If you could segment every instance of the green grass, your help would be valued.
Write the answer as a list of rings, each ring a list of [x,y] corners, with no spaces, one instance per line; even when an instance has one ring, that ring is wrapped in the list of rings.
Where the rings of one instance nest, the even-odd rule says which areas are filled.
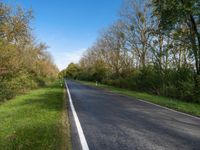
[[[57,82],[48,87],[32,91],[26,94],[15,98],[0,105],[0,149],[5,150],[54,150],[71,149],[70,140],[69,124],[66,112],[66,98],[62,96],[64,96],[64,89],[60,85],[58,80]]]
[[[194,103],[185,102],[180,100],[165,97],[153,95],[147,93],[132,91],[120,88],[115,87],[102,84],[98,84],[98,86],[97,87],[105,89],[110,91],[116,93],[128,96],[135,98],[141,99],[147,101],[163,106],[176,110],[190,114],[196,116],[200,117],[200,104]],[[92,82],[80,81],[81,83],[92,86],[96,86],[96,83]]]

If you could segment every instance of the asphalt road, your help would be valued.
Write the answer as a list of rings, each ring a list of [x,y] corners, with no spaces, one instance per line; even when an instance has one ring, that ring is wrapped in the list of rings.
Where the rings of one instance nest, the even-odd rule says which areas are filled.
[[[67,81],[73,102],[90,150],[200,150],[200,120],[186,115],[175,112],[128,97],[116,94],[93,87],[88,86],[72,81]],[[72,136],[73,150],[80,149],[81,148],[77,132],[71,112],[70,113],[70,120],[72,128]]]

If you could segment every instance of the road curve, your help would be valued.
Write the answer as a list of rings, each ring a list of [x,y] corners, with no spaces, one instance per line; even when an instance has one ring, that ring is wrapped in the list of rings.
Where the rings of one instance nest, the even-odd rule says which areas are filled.
[[[67,82],[70,91],[74,106],[81,124],[85,136],[90,150],[200,150],[200,119],[195,118],[175,112],[150,104],[125,96],[120,95],[96,88],[80,84],[80,83],[69,80]],[[72,136],[73,150],[77,150],[81,148],[77,133],[72,114],[69,112],[72,129]]]

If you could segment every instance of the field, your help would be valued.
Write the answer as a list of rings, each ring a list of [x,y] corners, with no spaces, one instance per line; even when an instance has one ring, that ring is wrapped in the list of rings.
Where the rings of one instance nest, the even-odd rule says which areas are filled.
[[[0,105],[0,149],[7,150],[16,149],[20,149],[29,150],[27,149],[53,150],[57,149],[61,150],[67,149],[71,149],[70,140],[70,132],[67,112],[66,111],[66,94],[64,89],[61,85],[62,81],[57,81],[57,82],[45,88],[34,90],[26,94],[15,98]]]

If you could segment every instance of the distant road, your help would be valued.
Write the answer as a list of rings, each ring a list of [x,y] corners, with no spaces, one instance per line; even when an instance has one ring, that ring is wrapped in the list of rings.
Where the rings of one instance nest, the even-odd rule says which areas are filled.
[[[119,95],[96,88],[88,86],[72,81],[67,81],[75,109],[81,124],[88,146],[90,150],[200,150],[200,119],[192,117],[172,111],[128,97]],[[72,129],[72,136],[73,150],[81,149],[80,140],[79,142],[78,134],[71,111],[70,112],[70,117]]]

